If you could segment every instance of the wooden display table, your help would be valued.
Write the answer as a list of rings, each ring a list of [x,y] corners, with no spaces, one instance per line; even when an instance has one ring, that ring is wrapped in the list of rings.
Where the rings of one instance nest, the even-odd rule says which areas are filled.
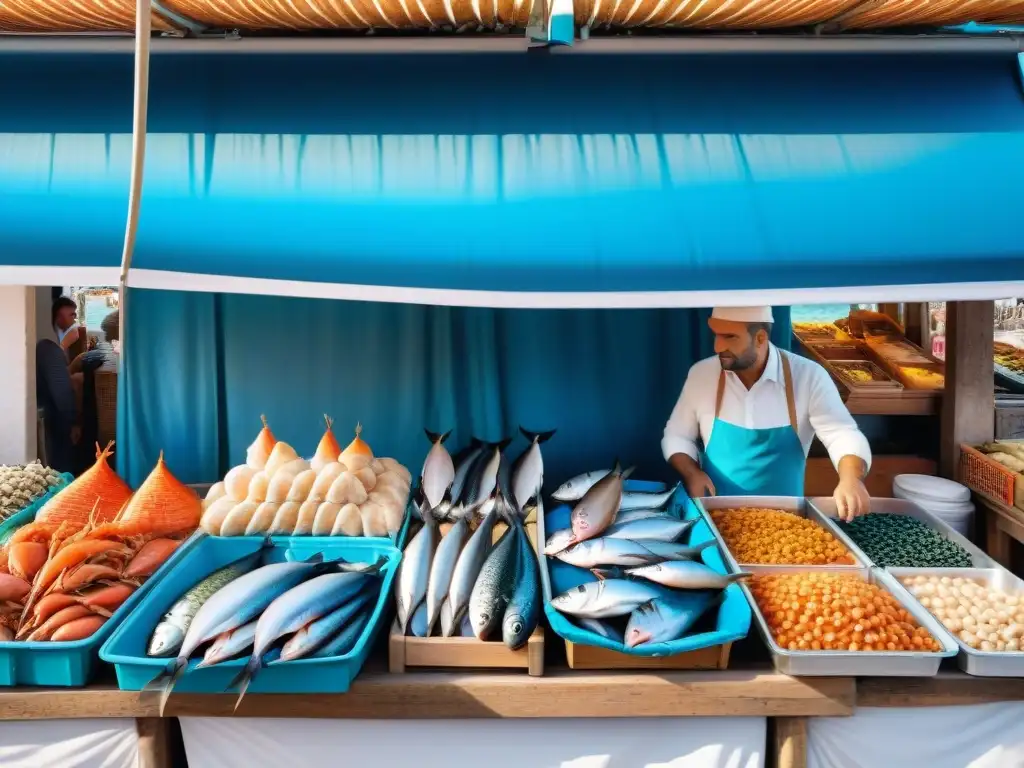
[[[1010,506],[984,494],[974,492],[975,504],[984,510],[985,526],[984,548],[989,555],[1003,566],[1012,570],[1013,541],[1024,544],[1024,511],[1016,507]]]

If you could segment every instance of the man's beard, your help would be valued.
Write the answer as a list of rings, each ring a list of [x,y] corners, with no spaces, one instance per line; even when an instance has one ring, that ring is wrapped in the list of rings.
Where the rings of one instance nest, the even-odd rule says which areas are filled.
[[[756,363],[757,357],[756,347],[752,345],[740,355],[736,357],[730,353],[724,353],[719,355],[721,365],[724,370],[737,371],[743,371],[749,369]]]

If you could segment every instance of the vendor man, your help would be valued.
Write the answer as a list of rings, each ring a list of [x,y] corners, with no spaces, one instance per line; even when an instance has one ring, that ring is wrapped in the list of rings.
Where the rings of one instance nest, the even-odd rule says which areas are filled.
[[[714,335],[715,355],[692,365],[679,399],[665,427],[662,446],[667,461],[679,472],[691,497],[714,495],[733,496],[804,496],[806,456],[815,435],[823,442],[839,474],[839,483],[834,494],[841,518],[848,520],[869,511],[869,497],[863,482],[871,461],[870,446],[844,404],[826,369],[814,362],[779,349],[769,341],[773,320],[772,307],[716,307],[708,323]]]

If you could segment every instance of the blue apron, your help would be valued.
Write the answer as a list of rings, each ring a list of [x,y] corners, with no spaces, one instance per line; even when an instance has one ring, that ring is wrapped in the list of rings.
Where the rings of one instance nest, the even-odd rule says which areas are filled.
[[[726,383],[726,372],[722,371],[719,377],[712,433],[703,455],[702,467],[713,483],[718,496],[804,496],[806,457],[798,433],[792,374],[788,356],[780,350],[790,424],[774,428],[760,429],[747,429],[719,419]]]

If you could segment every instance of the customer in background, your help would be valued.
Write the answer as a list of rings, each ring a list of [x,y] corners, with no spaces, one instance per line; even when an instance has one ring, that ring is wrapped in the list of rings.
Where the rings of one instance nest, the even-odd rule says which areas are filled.
[[[95,348],[81,354],[73,360],[69,367],[75,396],[82,438],[80,442],[80,461],[89,464],[91,447],[97,442],[99,435],[99,414],[97,410],[96,383],[96,373],[117,373],[120,348],[119,339],[119,310],[115,310],[104,318],[100,326],[105,339],[97,342]]]
[[[52,305],[52,324],[57,336],[58,345],[68,354],[69,359],[73,359],[78,353],[86,349],[86,336],[85,329],[79,325],[77,316],[79,308],[74,300],[66,296],[59,296]]]

